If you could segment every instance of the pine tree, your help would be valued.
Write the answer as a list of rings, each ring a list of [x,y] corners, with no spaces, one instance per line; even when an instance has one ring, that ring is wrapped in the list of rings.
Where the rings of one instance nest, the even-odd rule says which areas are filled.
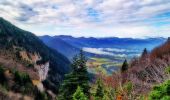
[[[143,50],[143,52],[141,57],[144,58],[148,55],[148,52],[146,48]]]
[[[126,72],[124,71],[128,70],[128,65],[127,60],[125,60],[122,66],[121,71],[122,72]]]
[[[168,37],[167,42],[170,42],[170,37]]]
[[[79,85],[76,91],[73,95],[73,100],[88,100],[86,96],[83,92],[81,87]]]
[[[0,84],[4,85],[5,84],[7,80],[4,74],[4,70],[5,71],[1,66],[0,64]]]
[[[95,99],[97,100],[101,99],[100,100],[104,97],[104,93],[103,84],[99,78],[97,81],[97,87],[95,95]]]
[[[79,55],[74,57],[73,60],[73,62],[71,66],[72,66],[72,70],[69,74],[65,75],[65,78],[62,85],[61,86],[59,95],[60,93],[59,98],[59,100],[71,100],[72,98],[72,96],[75,92],[78,86],[80,86],[81,87],[84,94],[88,97],[89,97],[89,80],[86,64],[87,61],[84,55],[82,50],[81,50]]]

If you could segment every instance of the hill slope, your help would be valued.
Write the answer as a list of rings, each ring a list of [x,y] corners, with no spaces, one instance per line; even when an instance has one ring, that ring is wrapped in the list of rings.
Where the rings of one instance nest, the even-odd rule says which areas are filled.
[[[48,47],[37,37],[33,34],[29,32],[23,30],[13,25],[9,22],[2,18],[0,18],[0,49],[1,47],[0,54],[0,64],[6,68],[10,69],[10,70],[15,68],[18,71],[24,72],[28,73],[31,78],[32,79],[36,80],[43,81],[44,85],[47,89],[52,89],[56,94],[59,84],[59,83],[62,79],[65,73],[69,72],[70,68],[69,66],[70,64],[69,60],[61,54],[54,50]],[[38,76],[37,77],[37,78],[34,77]]]
[[[169,71],[170,65],[170,43],[169,38],[165,43],[159,46],[154,49],[149,53],[146,52],[142,54],[142,56],[138,58],[134,59],[130,62],[129,68],[126,72],[121,75],[124,82],[125,82],[129,81],[133,83],[134,87],[134,89],[135,95],[139,95],[138,94],[142,95],[142,94],[146,95],[152,88],[154,86],[158,84],[162,83],[167,80],[170,80],[170,75],[168,71]]]
[[[69,44],[61,39],[53,37],[47,36],[40,36],[39,38],[48,46],[56,50],[62,54],[64,55],[71,60],[75,55],[79,53],[80,49],[79,49],[75,47],[70,44]]]
[[[169,97],[169,81],[166,80],[170,80],[170,37],[166,42],[155,48],[150,52],[148,52],[145,48],[141,56],[132,59],[128,64],[125,62],[123,63],[121,68],[120,71],[114,73],[113,72],[111,76],[101,76],[103,77],[103,81],[106,85],[105,86],[109,88],[111,88],[116,91],[112,94],[112,96],[117,98],[121,97],[124,100],[161,100],[160,98],[164,97],[166,99],[164,100],[168,100],[170,99],[165,97],[167,94]],[[168,85],[167,83],[168,81]]]

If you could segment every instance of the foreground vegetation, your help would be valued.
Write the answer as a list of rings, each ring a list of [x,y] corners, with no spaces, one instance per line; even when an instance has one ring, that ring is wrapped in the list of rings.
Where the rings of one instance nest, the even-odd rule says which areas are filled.
[[[12,99],[9,96],[10,92],[13,96],[17,94],[24,96],[20,98],[24,99],[25,96],[27,96],[33,99],[38,100],[47,100],[48,97],[46,93],[44,92],[39,91],[37,87],[33,85],[31,80],[28,74],[23,72],[16,71],[15,69],[11,70],[9,69],[5,69],[5,67],[1,65],[0,66],[0,98],[1,100],[5,100]]]
[[[151,53],[149,53],[146,48],[139,58],[135,58],[131,60],[133,61],[128,62],[125,60],[121,67],[120,71],[114,73],[110,76],[106,75],[101,72],[98,72],[93,79],[94,80],[89,80],[87,70],[86,61],[84,56],[82,52],[73,60],[72,68],[73,68],[72,72],[66,75],[60,90],[60,93],[58,97],[59,100],[169,100],[170,98],[170,91],[169,93],[170,87],[170,67],[168,67],[170,64],[170,55],[169,57],[170,44],[168,40],[166,43],[159,47],[154,49]],[[101,61],[106,61],[102,59],[101,59]]]

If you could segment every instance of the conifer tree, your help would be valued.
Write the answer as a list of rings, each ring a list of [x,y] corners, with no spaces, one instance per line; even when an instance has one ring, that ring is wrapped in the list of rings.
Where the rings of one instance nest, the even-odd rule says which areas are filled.
[[[79,55],[74,57],[73,60],[73,62],[71,66],[72,66],[72,71],[68,74],[65,75],[65,78],[62,85],[61,85],[59,96],[59,100],[71,100],[72,98],[72,96],[75,92],[78,86],[80,86],[81,87],[84,94],[88,97],[89,97],[89,80],[86,64],[87,61],[84,55],[82,50],[81,50]]]
[[[99,78],[97,81],[97,87],[95,95],[95,100],[99,100],[100,98],[100,100],[104,97],[104,93],[103,84]]]
[[[81,87],[79,85],[76,91],[73,95],[73,100],[88,100],[86,96],[83,92]]]
[[[170,42],[170,37],[168,37],[167,42]]]
[[[128,65],[127,60],[125,60],[122,66],[121,71],[122,72],[126,72],[124,71],[128,70]]]
[[[4,71],[5,71],[1,66],[0,64],[0,84],[3,84],[4,85],[6,81],[6,76],[5,78]]]
[[[143,58],[147,56],[148,52],[146,48],[143,50],[142,56],[141,57]]]

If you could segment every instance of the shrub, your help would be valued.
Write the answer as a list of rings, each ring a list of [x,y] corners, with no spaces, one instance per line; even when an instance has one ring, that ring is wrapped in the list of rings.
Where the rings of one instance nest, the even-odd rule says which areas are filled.
[[[7,90],[8,91],[5,86],[0,85],[0,90],[3,94],[7,94]]]
[[[7,81],[5,76],[4,73],[5,70],[0,66],[0,84],[4,85],[6,82]]]
[[[88,100],[86,96],[83,92],[80,86],[79,85],[76,91],[73,95],[73,100]]]
[[[170,66],[168,66],[165,70],[166,74],[170,74]]]
[[[34,88],[34,87],[28,74],[27,73],[23,73],[16,71],[14,74],[15,85],[13,86],[13,90],[17,92],[21,92],[23,94],[31,94],[29,95],[34,94],[32,92]]]
[[[132,82],[129,82],[125,84],[124,88],[127,90],[128,94],[131,93],[131,92],[133,88],[133,86]]]
[[[36,86],[34,89],[34,95],[35,95],[34,99],[37,100],[48,100],[48,96],[47,96],[46,92],[40,92]]]
[[[154,87],[152,91],[150,92],[149,96],[149,100],[170,100],[170,80],[167,81],[159,85]]]
[[[19,85],[24,85],[28,82],[29,84],[31,81],[29,75],[27,73],[23,73],[16,71],[15,74],[15,79],[16,83],[21,84]]]

